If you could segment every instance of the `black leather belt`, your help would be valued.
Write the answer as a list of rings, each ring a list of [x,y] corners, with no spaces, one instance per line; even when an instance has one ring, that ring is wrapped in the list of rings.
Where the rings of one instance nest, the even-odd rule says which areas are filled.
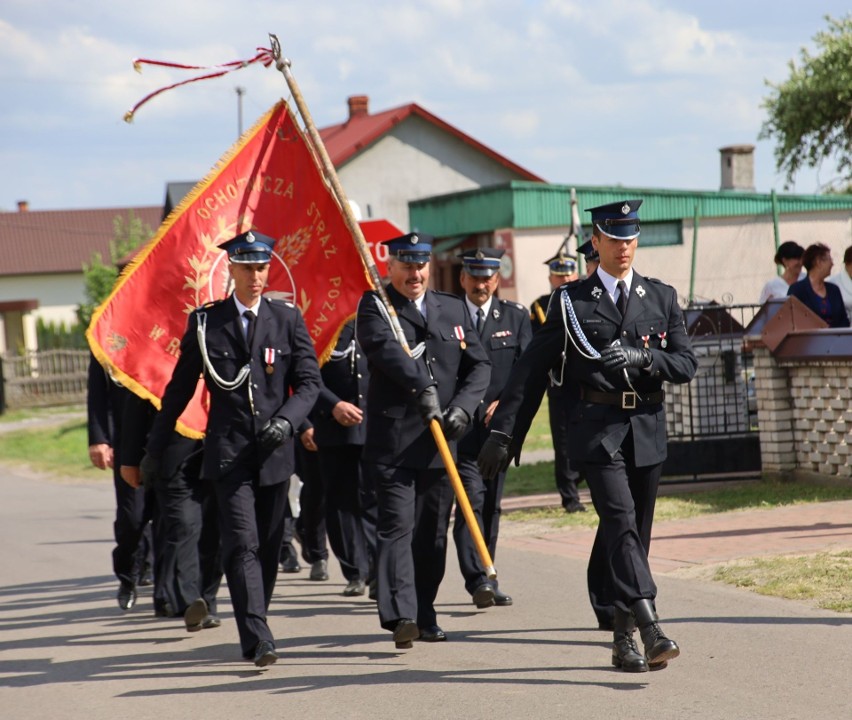
[[[631,391],[615,392],[602,392],[581,385],[581,396],[583,400],[592,403],[610,405],[626,409],[634,409],[639,406],[663,403],[665,396],[665,390],[642,394]]]

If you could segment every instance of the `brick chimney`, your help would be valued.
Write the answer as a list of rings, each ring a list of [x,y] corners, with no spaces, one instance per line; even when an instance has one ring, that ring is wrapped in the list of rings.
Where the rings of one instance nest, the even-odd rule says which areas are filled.
[[[363,117],[368,115],[369,96],[365,95],[357,95],[348,97],[349,120],[353,120],[357,117]]]
[[[749,192],[754,192],[754,145],[731,145],[719,149],[721,157],[721,190],[729,190]]]
[[[17,203],[18,212],[23,213],[29,211],[29,205],[28,201],[24,200],[18,200]]]

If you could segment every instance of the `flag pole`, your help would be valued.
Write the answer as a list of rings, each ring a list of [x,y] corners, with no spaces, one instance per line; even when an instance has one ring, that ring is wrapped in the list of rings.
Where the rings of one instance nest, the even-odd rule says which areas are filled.
[[[393,332],[397,340],[406,352],[411,352],[395,311],[386,293],[376,266],[360,227],[354,217],[336,172],[314,123],[297,83],[290,69],[290,60],[282,57],[280,44],[276,35],[269,35],[276,68],[283,74],[304,123],[327,179],[341,207],[346,224],[352,235],[359,253],[373,285],[389,315]],[[497,575],[492,559],[483,538],[439,421],[433,419],[430,423],[430,428],[443,461],[460,508],[487,576],[494,580]]]

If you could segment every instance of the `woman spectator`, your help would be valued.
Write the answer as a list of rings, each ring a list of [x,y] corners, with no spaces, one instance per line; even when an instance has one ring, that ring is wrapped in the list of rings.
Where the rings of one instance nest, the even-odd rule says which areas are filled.
[[[840,289],[847,315],[852,321],[852,245],[845,250],[843,258],[844,268],[828,278],[827,282],[835,283]]]
[[[807,277],[789,286],[788,295],[796,297],[828,323],[831,328],[849,327],[850,323],[839,287],[831,282],[825,282],[833,266],[830,248],[822,243],[809,245],[802,257]]]
[[[804,252],[804,248],[794,241],[786,241],[778,247],[774,260],[776,264],[783,267],[783,273],[774,277],[765,284],[760,295],[759,304],[763,304],[768,300],[774,298],[783,298],[787,296],[790,285],[804,277],[802,270],[802,259]]]

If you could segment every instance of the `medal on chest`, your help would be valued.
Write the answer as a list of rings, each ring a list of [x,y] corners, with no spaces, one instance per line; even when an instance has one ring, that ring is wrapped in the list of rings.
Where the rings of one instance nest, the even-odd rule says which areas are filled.
[[[460,325],[454,326],[454,333],[456,337],[460,342],[460,349],[465,350],[467,346],[465,341],[464,328]]]
[[[660,334],[659,332],[660,344],[661,348],[665,349],[666,348],[668,343],[666,337],[667,339],[667,333],[665,332],[661,332]]]
[[[268,348],[264,348],[264,361],[266,364],[265,372],[268,374],[272,374],[274,372],[275,350],[272,348],[266,347]]]

